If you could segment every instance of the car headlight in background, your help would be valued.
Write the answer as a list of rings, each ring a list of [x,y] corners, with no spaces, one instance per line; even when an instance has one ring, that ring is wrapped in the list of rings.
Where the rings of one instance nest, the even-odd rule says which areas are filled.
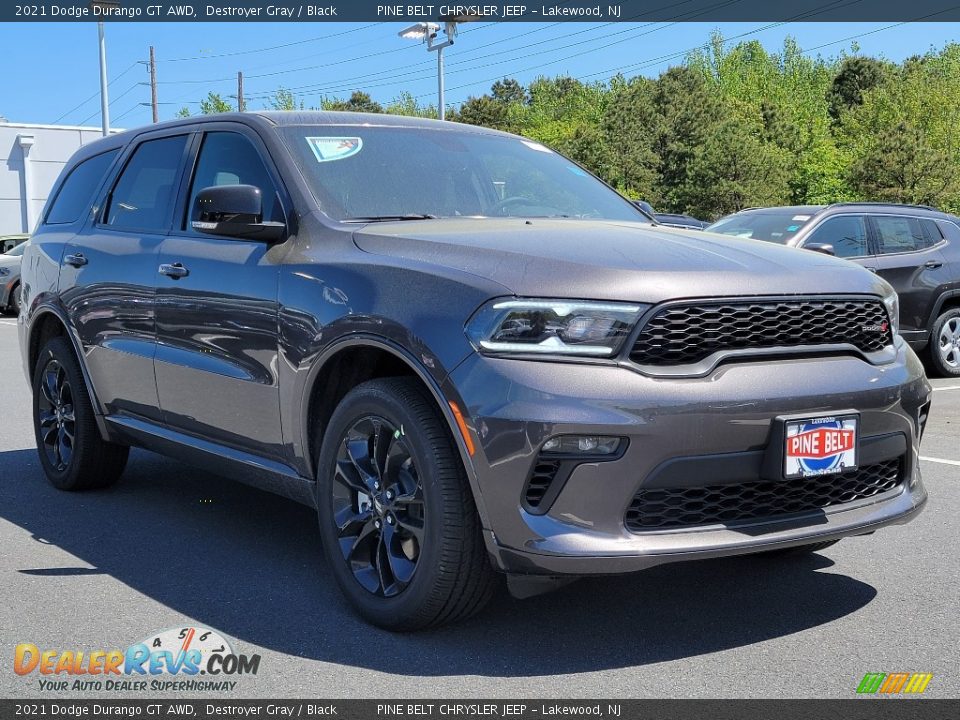
[[[478,350],[493,353],[582,356],[602,358],[615,355],[641,315],[650,305],[569,300],[525,299],[497,299],[489,302],[479,309],[466,325],[467,336]]]
[[[883,301],[886,307],[891,326],[892,337],[896,342],[896,338],[899,333],[899,324],[900,320],[899,311],[899,301],[897,293],[891,288],[888,293],[884,296]]]

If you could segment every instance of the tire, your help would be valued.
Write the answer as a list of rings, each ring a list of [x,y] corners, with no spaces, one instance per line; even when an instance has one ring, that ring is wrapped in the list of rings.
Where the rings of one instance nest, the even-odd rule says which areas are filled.
[[[411,631],[465,619],[484,607],[494,592],[496,576],[483,543],[480,521],[462,463],[451,436],[434,403],[417,381],[409,378],[387,378],[365,382],[349,392],[335,410],[325,432],[318,465],[317,506],[324,551],[338,586],[359,614],[369,623],[391,631]]]
[[[7,309],[12,315],[19,315],[19,300],[20,286],[19,283],[11,289]]]
[[[929,344],[930,360],[934,370],[940,375],[946,377],[960,377],[960,308],[953,308],[943,312],[934,323]]]
[[[129,447],[103,441],[97,426],[93,409],[80,367],[68,339],[54,336],[42,349],[33,375],[33,414],[35,434],[41,466],[52,485],[61,490],[83,490],[110,486],[118,480],[127,462]]]
[[[762,553],[769,557],[780,557],[803,556],[823,550],[832,546],[839,542],[839,540],[830,540],[804,545],[772,550]]]

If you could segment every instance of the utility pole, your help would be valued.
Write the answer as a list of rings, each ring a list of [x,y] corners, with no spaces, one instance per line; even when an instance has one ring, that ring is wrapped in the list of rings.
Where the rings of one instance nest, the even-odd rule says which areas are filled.
[[[107,74],[105,37],[103,20],[98,22],[99,48],[100,80],[102,130],[103,137],[109,135],[110,122],[109,115],[108,83]]]
[[[237,75],[238,89],[237,95],[238,105],[238,112],[245,112],[245,105],[243,87],[243,75],[242,71],[238,71]]]
[[[159,122],[159,115],[157,87],[156,66],[155,53],[154,46],[149,46],[149,67],[150,79],[151,95],[152,117],[153,123]]]

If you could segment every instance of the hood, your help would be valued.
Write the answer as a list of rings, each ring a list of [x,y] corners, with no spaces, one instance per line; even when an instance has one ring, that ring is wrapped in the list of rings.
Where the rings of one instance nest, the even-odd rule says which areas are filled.
[[[22,256],[7,256],[0,253],[0,267],[7,267],[12,269],[14,267],[19,267],[22,261]]]
[[[353,234],[356,245],[366,252],[456,269],[498,282],[520,296],[562,297],[654,303],[672,299],[700,297],[818,294],[884,294],[887,286],[881,279],[856,264],[817,253],[754,240],[625,222],[560,219],[497,219],[453,218],[368,224]]]

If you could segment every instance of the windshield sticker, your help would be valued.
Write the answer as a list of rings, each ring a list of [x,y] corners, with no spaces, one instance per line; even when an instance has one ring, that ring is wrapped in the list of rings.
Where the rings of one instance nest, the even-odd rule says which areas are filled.
[[[798,230],[800,226],[798,225],[791,225],[785,229],[789,232],[794,232]]]
[[[532,141],[522,140],[523,144],[532,149],[541,152],[548,153],[552,154],[553,151],[541,144]]]
[[[346,159],[359,153],[363,145],[362,138],[356,137],[305,137],[307,142],[314,154],[318,162],[328,162]]]
[[[808,221],[811,217],[810,215],[796,215],[791,219],[794,221],[799,221],[804,222]]]

